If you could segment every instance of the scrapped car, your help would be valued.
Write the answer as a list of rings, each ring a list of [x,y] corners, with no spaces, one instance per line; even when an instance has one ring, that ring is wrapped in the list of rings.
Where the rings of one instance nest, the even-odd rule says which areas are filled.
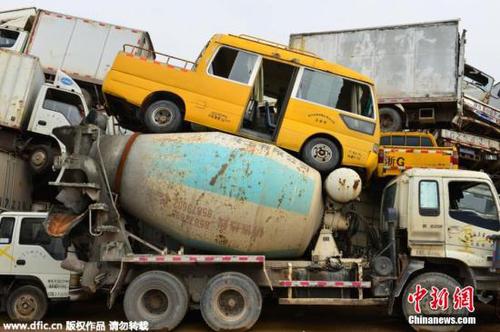
[[[446,147],[439,147],[433,135],[425,132],[415,132],[406,131],[402,132],[386,132],[381,134],[381,139],[379,153],[379,162],[377,170],[377,177],[396,176],[400,174],[405,170],[413,168],[452,169],[458,169],[458,153],[456,147],[452,146]]]
[[[154,52],[154,58],[137,56],[136,47],[124,45],[124,51],[118,54],[112,67],[104,81],[103,90],[107,100],[108,112],[117,116],[123,127],[157,133],[168,133],[181,131],[187,122],[270,143],[299,154],[305,162],[320,171],[329,172],[341,164],[362,170],[369,177],[376,168],[379,138],[379,121],[372,80],[347,68],[325,61],[310,53],[291,49],[283,45],[244,35],[215,35],[204,48],[196,62],[192,62]]]

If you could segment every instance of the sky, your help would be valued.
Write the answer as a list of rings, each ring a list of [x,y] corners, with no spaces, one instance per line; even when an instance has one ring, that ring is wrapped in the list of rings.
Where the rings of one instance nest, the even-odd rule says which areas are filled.
[[[199,52],[211,36],[215,33],[249,34],[277,42],[287,44],[291,33],[337,30],[387,25],[403,24],[461,18],[460,29],[467,29],[466,61],[500,80],[500,39],[498,35],[499,28],[496,24],[500,13],[500,1],[492,0],[473,1],[469,0],[347,0],[343,1],[299,0],[162,0],[0,0],[0,10],[5,10],[33,6],[63,13],[149,31],[156,51],[192,60],[195,60]]]

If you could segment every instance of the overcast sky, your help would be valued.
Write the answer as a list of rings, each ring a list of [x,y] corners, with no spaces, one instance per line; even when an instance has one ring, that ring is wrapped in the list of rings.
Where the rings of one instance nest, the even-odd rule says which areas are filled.
[[[150,33],[156,50],[166,53],[194,60],[211,35],[215,33],[251,34],[262,38],[287,44],[290,33],[333,30],[461,18],[461,29],[467,29],[466,59],[469,63],[500,79],[500,43],[498,22],[500,17],[500,1],[433,0],[429,1],[423,0],[351,0],[337,1],[300,0],[181,0],[17,0],[0,0],[0,9],[10,9],[31,6],[145,30]]]

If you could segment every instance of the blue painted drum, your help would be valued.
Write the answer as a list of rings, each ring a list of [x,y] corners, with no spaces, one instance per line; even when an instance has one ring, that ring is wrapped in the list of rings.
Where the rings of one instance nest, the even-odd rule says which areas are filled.
[[[224,133],[195,133],[140,135],[131,146],[123,170],[120,189],[120,205],[129,213],[163,231],[186,246],[218,253],[233,253],[262,254],[274,258],[297,257],[303,254],[320,225],[323,213],[321,177],[317,171],[275,146],[225,134]],[[115,152],[124,141],[117,139],[115,143],[105,143],[103,149],[113,148]],[[117,160],[113,160],[108,168],[112,170]]]

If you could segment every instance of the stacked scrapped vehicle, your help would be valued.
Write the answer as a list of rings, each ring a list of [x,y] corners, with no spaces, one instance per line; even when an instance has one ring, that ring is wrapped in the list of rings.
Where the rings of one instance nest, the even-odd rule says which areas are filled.
[[[498,141],[500,137],[500,83],[494,84],[494,80],[491,76],[472,66],[465,63],[465,32],[459,34],[459,20],[337,31],[292,34],[290,38],[290,46],[311,51],[326,59],[352,68],[373,78],[377,87],[382,131],[396,132],[403,129],[418,130],[428,130],[434,133],[440,146],[456,146],[458,150],[460,167],[473,170],[483,170],[490,174],[497,182],[500,169],[500,146]]]

